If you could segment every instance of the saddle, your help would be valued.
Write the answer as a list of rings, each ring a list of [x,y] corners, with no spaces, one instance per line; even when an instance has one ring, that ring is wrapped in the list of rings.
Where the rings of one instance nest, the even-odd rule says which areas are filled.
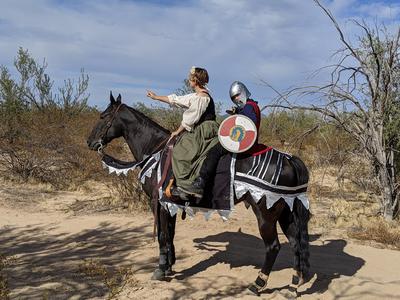
[[[232,155],[230,154],[226,155],[220,159],[214,180],[210,180],[205,187],[206,193],[204,193],[203,198],[200,199],[190,195],[186,195],[186,197],[181,197],[182,195],[177,188],[175,184],[174,179],[171,162],[172,145],[168,146],[162,151],[157,171],[157,185],[155,190],[161,203],[173,203],[181,206],[207,209],[230,210],[230,200],[231,196],[229,183],[231,180],[231,176],[230,167],[232,159]]]

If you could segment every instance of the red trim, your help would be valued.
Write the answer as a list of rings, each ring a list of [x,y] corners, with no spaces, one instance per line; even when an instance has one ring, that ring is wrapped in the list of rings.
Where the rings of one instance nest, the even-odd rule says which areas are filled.
[[[257,128],[257,132],[259,131],[261,118],[261,114],[260,109],[258,105],[254,100],[250,99],[248,99],[246,103],[246,104],[250,104],[253,108],[256,114],[257,119],[257,123],[255,124]]]
[[[264,145],[262,144],[256,144],[258,145],[254,145],[248,152],[253,156],[255,156],[260,155],[269,151],[273,149],[273,147]],[[253,151],[257,151],[258,152],[253,152]]]

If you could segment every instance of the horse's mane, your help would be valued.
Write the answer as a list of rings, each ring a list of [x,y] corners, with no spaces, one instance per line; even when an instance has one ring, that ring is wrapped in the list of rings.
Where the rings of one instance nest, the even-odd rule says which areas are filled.
[[[143,122],[147,122],[150,126],[155,127],[160,130],[165,132],[169,134],[170,132],[170,131],[160,125],[152,119],[141,112],[125,104],[124,104],[129,110],[130,111],[140,118]]]

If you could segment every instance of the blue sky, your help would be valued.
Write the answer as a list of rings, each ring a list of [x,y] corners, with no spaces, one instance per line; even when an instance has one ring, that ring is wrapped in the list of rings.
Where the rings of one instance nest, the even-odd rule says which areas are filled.
[[[265,105],[276,94],[261,83],[260,79],[266,80],[276,88],[282,90],[299,84],[322,82],[328,79],[328,74],[321,73],[317,78],[309,78],[313,70],[333,62],[331,56],[340,46],[335,30],[328,19],[312,0],[215,0],[181,1],[88,0],[84,1],[70,0],[0,0],[0,64],[11,68],[19,46],[29,50],[32,56],[39,60],[46,58],[48,65],[48,74],[58,83],[67,78],[77,78],[82,67],[90,77],[90,104],[105,108],[107,104],[109,90],[122,94],[124,101],[130,104],[136,101],[151,102],[145,96],[146,89],[151,89],[160,94],[170,94],[180,87],[191,66],[205,67],[210,73],[210,87],[215,99],[229,105],[228,91],[230,83],[236,80],[245,82],[256,100]],[[334,0],[323,2],[335,15],[350,39],[354,39],[356,30],[348,18],[364,18],[368,21],[384,22],[390,27],[399,25],[400,15],[400,4],[398,0],[384,1]]]

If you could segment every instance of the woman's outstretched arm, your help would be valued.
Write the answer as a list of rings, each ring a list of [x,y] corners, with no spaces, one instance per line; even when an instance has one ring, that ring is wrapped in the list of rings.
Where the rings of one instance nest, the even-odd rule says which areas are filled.
[[[147,92],[147,97],[152,98],[150,99],[156,100],[170,104],[170,102],[167,96],[159,96],[157,95],[153,92],[149,90]]]

